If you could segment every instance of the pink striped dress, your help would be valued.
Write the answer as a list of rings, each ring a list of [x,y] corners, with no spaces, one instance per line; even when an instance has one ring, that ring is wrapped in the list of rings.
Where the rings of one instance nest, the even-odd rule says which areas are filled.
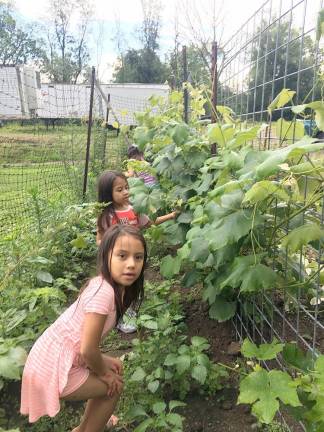
[[[80,355],[80,347],[82,330],[85,314],[91,312],[107,315],[102,337],[115,326],[116,320],[115,298],[113,288],[99,275],[91,280],[79,298],[43,333],[33,346],[29,354],[23,371],[21,395],[21,413],[29,416],[29,421],[34,422],[40,417],[46,415],[53,417],[60,411],[60,397],[65,396],[73,392],[85,382],[89,375],[90,371],[83,362]]]

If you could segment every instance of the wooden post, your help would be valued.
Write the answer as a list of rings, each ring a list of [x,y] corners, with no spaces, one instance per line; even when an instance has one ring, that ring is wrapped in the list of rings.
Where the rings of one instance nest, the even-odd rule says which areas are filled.
[[[85,167],[84,172],[83,193],[83,200],[85,200],[87,186],[88,171],[89,161],[90,147],[91,139],[92,119],[93,105],[94,93],[95,73],[95,69],[96,68],[92,67],[91,82],[90,96],[89,113],[88,122],[87,143],[86,150]]]

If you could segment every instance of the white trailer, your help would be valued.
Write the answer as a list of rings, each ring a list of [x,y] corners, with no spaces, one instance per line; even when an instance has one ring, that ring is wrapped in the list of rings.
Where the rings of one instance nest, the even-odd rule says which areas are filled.
[[[32,67],[24,66],[0,66],[0,119],[21,119],[40,118],[52,120],[58,119],[87,118],[89,114],[90,95],[91,89],[89,84],[62,84],[40,83],[40,75]],[[116,122],[120,125],[137,125],[134,113],[143,111],[148,107],[150,97],[154,95],[158,96],[167,97],[169,90],[168,85],[148,84],[101,84],[95,86],[93,112],[93,117],[105,119],[107,110],[107,101],[109,96],[110,100],[109,106],[110,110],[108,122],[111,126]]]
[[[170,90],[168,85],[158,84],[146,84],[133,83],[129,84],[101,84],[100,87],[107,97],[110,95],[110,104],[112,108],[112,113],[109,117],[109,125],[116,121],[120,124],[129,125],[136,125],[137,123],[134,114],[137,112],[143,112],[149,105],[149,100],[153,95],[167,98]]]
[[[32,68],[24,65],[20,66],[0,66],[0,119],[27,119],[35,116],[39,101],[40,89],[40,84],[39,73]]]

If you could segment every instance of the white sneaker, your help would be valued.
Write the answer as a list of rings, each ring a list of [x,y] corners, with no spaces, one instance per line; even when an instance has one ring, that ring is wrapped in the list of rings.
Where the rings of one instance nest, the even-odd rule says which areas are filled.
[[[117,325],[116,328],[122,332],[127,334],[136,332],[137,330],[137,328],[135,324],[126,323],[121,320],[120,320]]]
[[[122,318],[121,318],[117,324],[117,329],[124,333],[133,333],[137,331],[137,327],[134,321],[135,321],[137,315],[135,311],[130,307],[129,307]]]

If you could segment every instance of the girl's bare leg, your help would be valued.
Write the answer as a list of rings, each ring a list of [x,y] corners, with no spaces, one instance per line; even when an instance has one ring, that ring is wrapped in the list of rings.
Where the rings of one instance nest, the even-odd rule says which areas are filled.
[[[85,411],[79,426],[71,432],[103,432],[104,429],[116,406],[120,395],[116,394],[111,398],[107,396],[107,385],[94,375],[90,374],[88,379],[81,387],[71,394],[62,399],[73,401],[84,400],[88,400]]]

